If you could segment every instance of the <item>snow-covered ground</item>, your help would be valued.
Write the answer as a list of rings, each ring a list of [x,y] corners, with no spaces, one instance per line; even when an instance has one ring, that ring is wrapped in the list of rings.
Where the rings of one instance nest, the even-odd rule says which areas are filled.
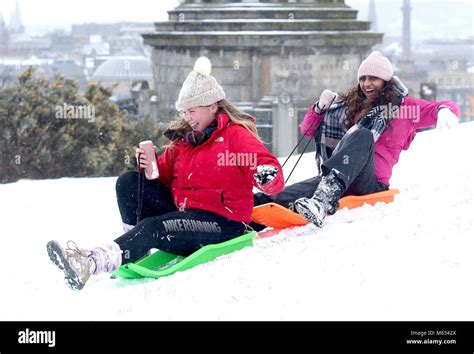
[[[465,123],[450,131],[431,131],[419,133],[408,152],[403,152],[392,179],[392,187],[400,189],[401,193],[392,204],[361,207],[352,211],[344,210],[329,218],[323,229],[307,226],[282,232],[274,237],[257,241],[255,245],[184,272],[156,280],[129,281],[118,279],[112,280],[106,275],[94,277],[81,292],[71,291],[64,283],[63,274],[52,265],[44,248],[48,240],[56,239],[62,242],[72,239],[81,247],[90,247],[112,240],[121,234],[121,225],[114,190],[115,178],[96,178],[25,181],[0,186],[1,248],[1,265],[0,320],[308,320],[474,320],[474,273],[474,170],[472,154],[474,150],[474,123]],[[306,154],[296,172],[296,180],[308,177],[314,172],[313,154]]]

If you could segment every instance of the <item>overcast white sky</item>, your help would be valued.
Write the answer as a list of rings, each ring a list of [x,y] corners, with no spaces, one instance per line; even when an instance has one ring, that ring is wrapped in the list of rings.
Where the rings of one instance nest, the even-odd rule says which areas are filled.
[[[28,33],[37,34],[56,27],[70,28],[70,24],[90,22],[109,22],[130,21],[143,22],[164,21],[168,19],[167,11],[177,6],[179,0],[19,0],[23,21]],[[474,7],[474,0],[411,0],[413,10],[412,15],[412,30],[414,36],[463,37],[474,35],[473,15]],[[383,31],[389,34],[400,33],[402,18],[400,8],[404,0],[376,0],[376,5],[379,31]],[[369,0],[346,0],[346,4],[359,10],[358,20],[366,20],[369,6]],[[10,15],[15,5],[16,0],[0,0],[0,10],[7,25],[10,21]]]
[[[466,38],[474,35],[474,0],[411,0],[411,27],[413,40],[420,39],[434,38],[455,39]],[[378,31],[384,32],[388,36],[400,36],[402,32],[402,10],[403,0],[375,0]],[[351,7],[359,10],[358,19],[367,21],[369,5],[369,0],[346,0],[345,3]]]
[[[52,25],[67,26],[74,23],[97,22],[118,22],[123,20],[127,21],[150,22],[168,19],[166,11],[171,9],[177,6],[178,0],[19,0],[20,8],[24,25],[28,28],[30,26],[43,26]],[[10,16],[15,6],[16,0],[0,0],[0,11],[8,25],[10,21]]]

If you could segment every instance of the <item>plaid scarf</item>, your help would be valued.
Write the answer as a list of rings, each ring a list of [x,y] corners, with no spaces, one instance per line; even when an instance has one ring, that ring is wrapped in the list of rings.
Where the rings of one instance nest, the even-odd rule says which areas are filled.
[[[328,147],[334,149],[342,138],[348,132],[345,128],[344,121],[347,117],[346,115],[347,111],[347,101],[340,99],[334,101],[332,105],[328,108],[323,121],[322,120],[321,137],[316,137],[316,142]],[[356,125],[356,129],[363,127],[369,129],[372,133],[374,137],[374,141],[377,141],[388,125],[388,122],[396,116],[398,112],[398,105],[389,106],[385,105],[373,107]],[[403,97],[407,95],[408,90],[398,78],[394,76],[396,90],[399,95],[401,103],[403,102]],[[325,111],[319,110],[317,103],[315,106],[315,112],[322,115]]]

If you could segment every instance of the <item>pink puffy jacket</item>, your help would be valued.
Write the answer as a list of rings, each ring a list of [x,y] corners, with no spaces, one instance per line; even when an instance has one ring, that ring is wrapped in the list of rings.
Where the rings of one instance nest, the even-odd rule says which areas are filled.
[[[392,171],[393,166],[397,163],[402,149],[407,151],[418,130],[435,126],[437,122],[437,114],[440,106],[446,106],[455,114],[459,117],[459,108],[453,101],[436,101],[432,102],[420,99],[405,97],[398,114],[390,123],[389,127],[384,131],[376,143],[374,156],[375,174],[378,181],[388,186]],[[314,106],[311,106],[302,123],[300,129],[302,133],[308,136],[312,136],[325,115],[314,112]],[[308,129],[312,124],[312,129]],[[342,107],[340,109],[346,109]]]

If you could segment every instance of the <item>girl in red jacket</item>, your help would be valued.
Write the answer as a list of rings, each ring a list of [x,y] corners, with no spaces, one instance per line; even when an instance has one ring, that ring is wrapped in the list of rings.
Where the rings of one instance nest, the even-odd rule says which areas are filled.
[[[187,256],[205,245],[224,242],[245,233],[251,220],[253,205],[253,187],[255,186],[267,194],[277,194],[283,189],[284,181],[281,167],[278,161],[263,145],[257,134],[255,120],[225,100],[225,93],[214,77],[210,76],[211,64],[207,58],[201,57],[196,62],[193,71],[189,74],[180,91],[176,106],[181,118],[171,124],[165,135],[172,141],[160,157],[156,157],[159,175],[158,179],[145,181],[140,204],[137,188],[139,172],[127,172],[118,178],[116,186],[118,204],[126,233],[111,243],[91,250],[80,250],[72,241],[65,249],[56,241],[50,241],[47,246],[49,257],[63,271],[68,284],[74,290],[81,290],[92,274],[115,271],[122,264],[136,261],[142,257],[153,247],[178,255]],[[137,149],[140,170],[146,169],[149,158],[142,149]]]

